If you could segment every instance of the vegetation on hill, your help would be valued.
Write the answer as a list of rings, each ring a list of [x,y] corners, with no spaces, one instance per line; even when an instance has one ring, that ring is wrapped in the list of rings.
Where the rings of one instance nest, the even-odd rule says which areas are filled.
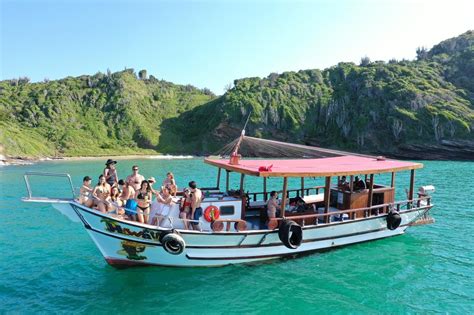
[[[342,63],[325,70],[304,70],[297,72],[274,73],[265,78],[247,78],[234,81],[234,87],[223,96],[209,104],[197,107],[174,120],[170,126],[181,126],[186,120],[188,128],[183,132],[176,128],[165,132],[181,136],[182,143],[191,138],[196,149],[205,148],[209,150],[209,143],[214,150],[231,139],[229,133],[236,137],[248,114],[252,112],[247,134],[268,138],[367,152],[381,152],[386,154],[403,155],[401,150],[407,150],[407,145],[415,145],[422,150],[423,145],[438,145],[450,140],[461,141],[468,146],[474,138],[474,33],[470,31],[456,38],[442,42],[431,50],[419,49],[417,61],[400,61],[392,60],[387,63],[380,61],[370,62],[369,58],[363,58],[360,65],[349,63]],[[206,119],[205,115],[210,110],[213,114],[212,119]]]
[[[181,114],[216,98],[208,89],[200,90],[192,86],[183,86],[156,79],[152,76],[146,79],[146,72],[140,72],[141,79],[137,77],[131,68],[121,72],[104,74],[98,73],[92,76],[70,77],[61,80],[29,84],[27,79],[0,81],[0,143],[4,144],[6,155],[35,157],[42,156],[64,156],[145,153],[156,152],[162,121]]]
[[[256,136],[337,148],[398,155],[411,148],[422,151],[425,145],[436,151],[448,141],[474,146],[474,32],[470,31],[442,42],[431,49],[418,48],[416,61],[372,61],[368,58],[362,58],[360,66],[353,63],[342,63],[324,70],[304,70],[296,72],[274,73],[265,78],[246,78],[233,81],[235,85],[219,98],[206,89],[200,90],[190,86],[182,86],[148,77],[145,70],[140,71],[138,76],[130,69],[121,72],[101,74],[31,84],[25,79],[0,81],[0,142],[9,156],[38,156],[120,154],[154,152],[208,154],[238,136],[246,118],[252,112],[247,134]]]

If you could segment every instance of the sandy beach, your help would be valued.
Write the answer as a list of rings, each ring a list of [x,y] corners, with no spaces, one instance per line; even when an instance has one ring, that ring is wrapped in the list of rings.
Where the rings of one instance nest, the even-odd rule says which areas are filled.
[[[190,159],[196,157],[191,155],[156,155],[149,155],[146,154],[142,155],[122,155],[116,156],[112,155],[96,156],[86,156],[64,157],[60,157],[30,158],[11,158],[0,155],[0,165],[28,165],[39,162],[50,161],[73,161],[96,160],[105,160],[111,158],[117,160],[142,159]]]

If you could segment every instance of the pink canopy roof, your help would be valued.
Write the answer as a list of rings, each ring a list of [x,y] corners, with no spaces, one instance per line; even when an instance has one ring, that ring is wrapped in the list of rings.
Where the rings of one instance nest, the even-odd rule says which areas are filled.
[[[346,155],[348,156],[333,157],[314,159],[241,159],[238,165],[229,165],[229,159],[218,159],[206,158],[205,162],[212,165],[228,170],[255,176],[270,177],[308,177],[368,174],[392,172],[422,168],[424,164],[405,161],[400,161],[388,159],[380,160],[375,158],[360,156]],[[271,166],[271,171],[266,171],[262,168],[267,168]]]

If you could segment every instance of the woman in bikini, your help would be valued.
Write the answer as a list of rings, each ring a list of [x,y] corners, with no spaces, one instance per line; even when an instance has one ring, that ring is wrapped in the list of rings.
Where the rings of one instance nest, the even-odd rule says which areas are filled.
[[[123,216],[125,213],[123,207],[125,203],[123,201],[120,197],[120,192],[117,186],[113,186],[111,189],[110,201],[112,209],[115,210],[117,215],[119,216]]]
[[[80,191],[79,202],[87,207],[92,208],[94,205],[94,201],[91,194],[92,194],[93,189],[91,187],[91,179],[89,176],[85,176],[83,180],[83,185],[81,186]]]
[[[150,211],[150,206],[152,199],[152,195],[151,188],[148,182],[149,181],[144,180],[141,184],[140,189],[136,191],[135,195],[135,199],[137,203],[137,214],[138,222],[143,223],[148,222],[148,219]]]
[[[106,182],[111,186],[117,185],[118,181],[118,175],[115,166],[117,163],[118,162],[111,159],[108,159],[106,163],[106,167],[103,172],[103,174],[105,177]]]
[[[97,185],[94,189],[92,193],[92,195],[94,198],[94,204],[100,212],[106,213],[112,209],[110,202],[110,186],[106,181],[104,175],[100,175],[99,177],[99,181]]]
[[[184,190],[184,195],[181,199],[180,210],[181,210],[179,216],[183,221],[185,228],[185,229],[189,229],[188,221],[190,218],[191,208],[191,204],[192,198],[190,190],[186,187]]]

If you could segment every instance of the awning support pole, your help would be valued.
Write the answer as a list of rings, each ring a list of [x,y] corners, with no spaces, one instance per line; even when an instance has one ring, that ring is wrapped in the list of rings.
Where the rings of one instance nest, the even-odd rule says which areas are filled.
[[[374,174],[370,174],[370,182],[368,198],[368,202],[367,206],[370,207],[372,206],[373,198],[373,194],[374,178]],[[367,216],[371,217],[371,210],[368,210]]]
[[[230,191],[229,190],[229,181],[230,171],[226,170],[226,192]]]
[[[263,197],[264,201],[267,201],[268,200],[267,196],[268,198],[267,193],[267,178],[265,177],[263,177],[263,191],[264,195]]]
[[[301,177],[301,197],[304,197],[304,186],[305,184],[304,177]]]
[[[279,211],[281,212],[280,215],[281,218],[285,218],[285,214],[287,195],[287,177],[284,177],[283,184],[282,201],[282,202],[280,206],[281,210]]]
[[[330,196],[330,189],[331,177],[329,176],[325,178],[325,185],[324,200],[325,206],[324,213],[326,214],[330,213],[329,212]],[[327,215],[325,217],[325,223],[329,223],[329,216]]]
[[[412,199],[413,201],[414,191],[415,173],[415,170],[413,169],[411,170],[410,179],[410,185],[409,194],[409,198],[410,204],[409,202],[410,208],[413,206]]]
[[[242,173],[240,179],[240,194],[242,202],[242,204],[241,219],[244,220],[245,219],[246,207],[249,201],[247,201],[247,197],[244,191],[244,182],[245,174]]]
[[[219,191],[220,189],[220,182],[221,172],[221,168],[218,168],[217,181],[216,186]]]

